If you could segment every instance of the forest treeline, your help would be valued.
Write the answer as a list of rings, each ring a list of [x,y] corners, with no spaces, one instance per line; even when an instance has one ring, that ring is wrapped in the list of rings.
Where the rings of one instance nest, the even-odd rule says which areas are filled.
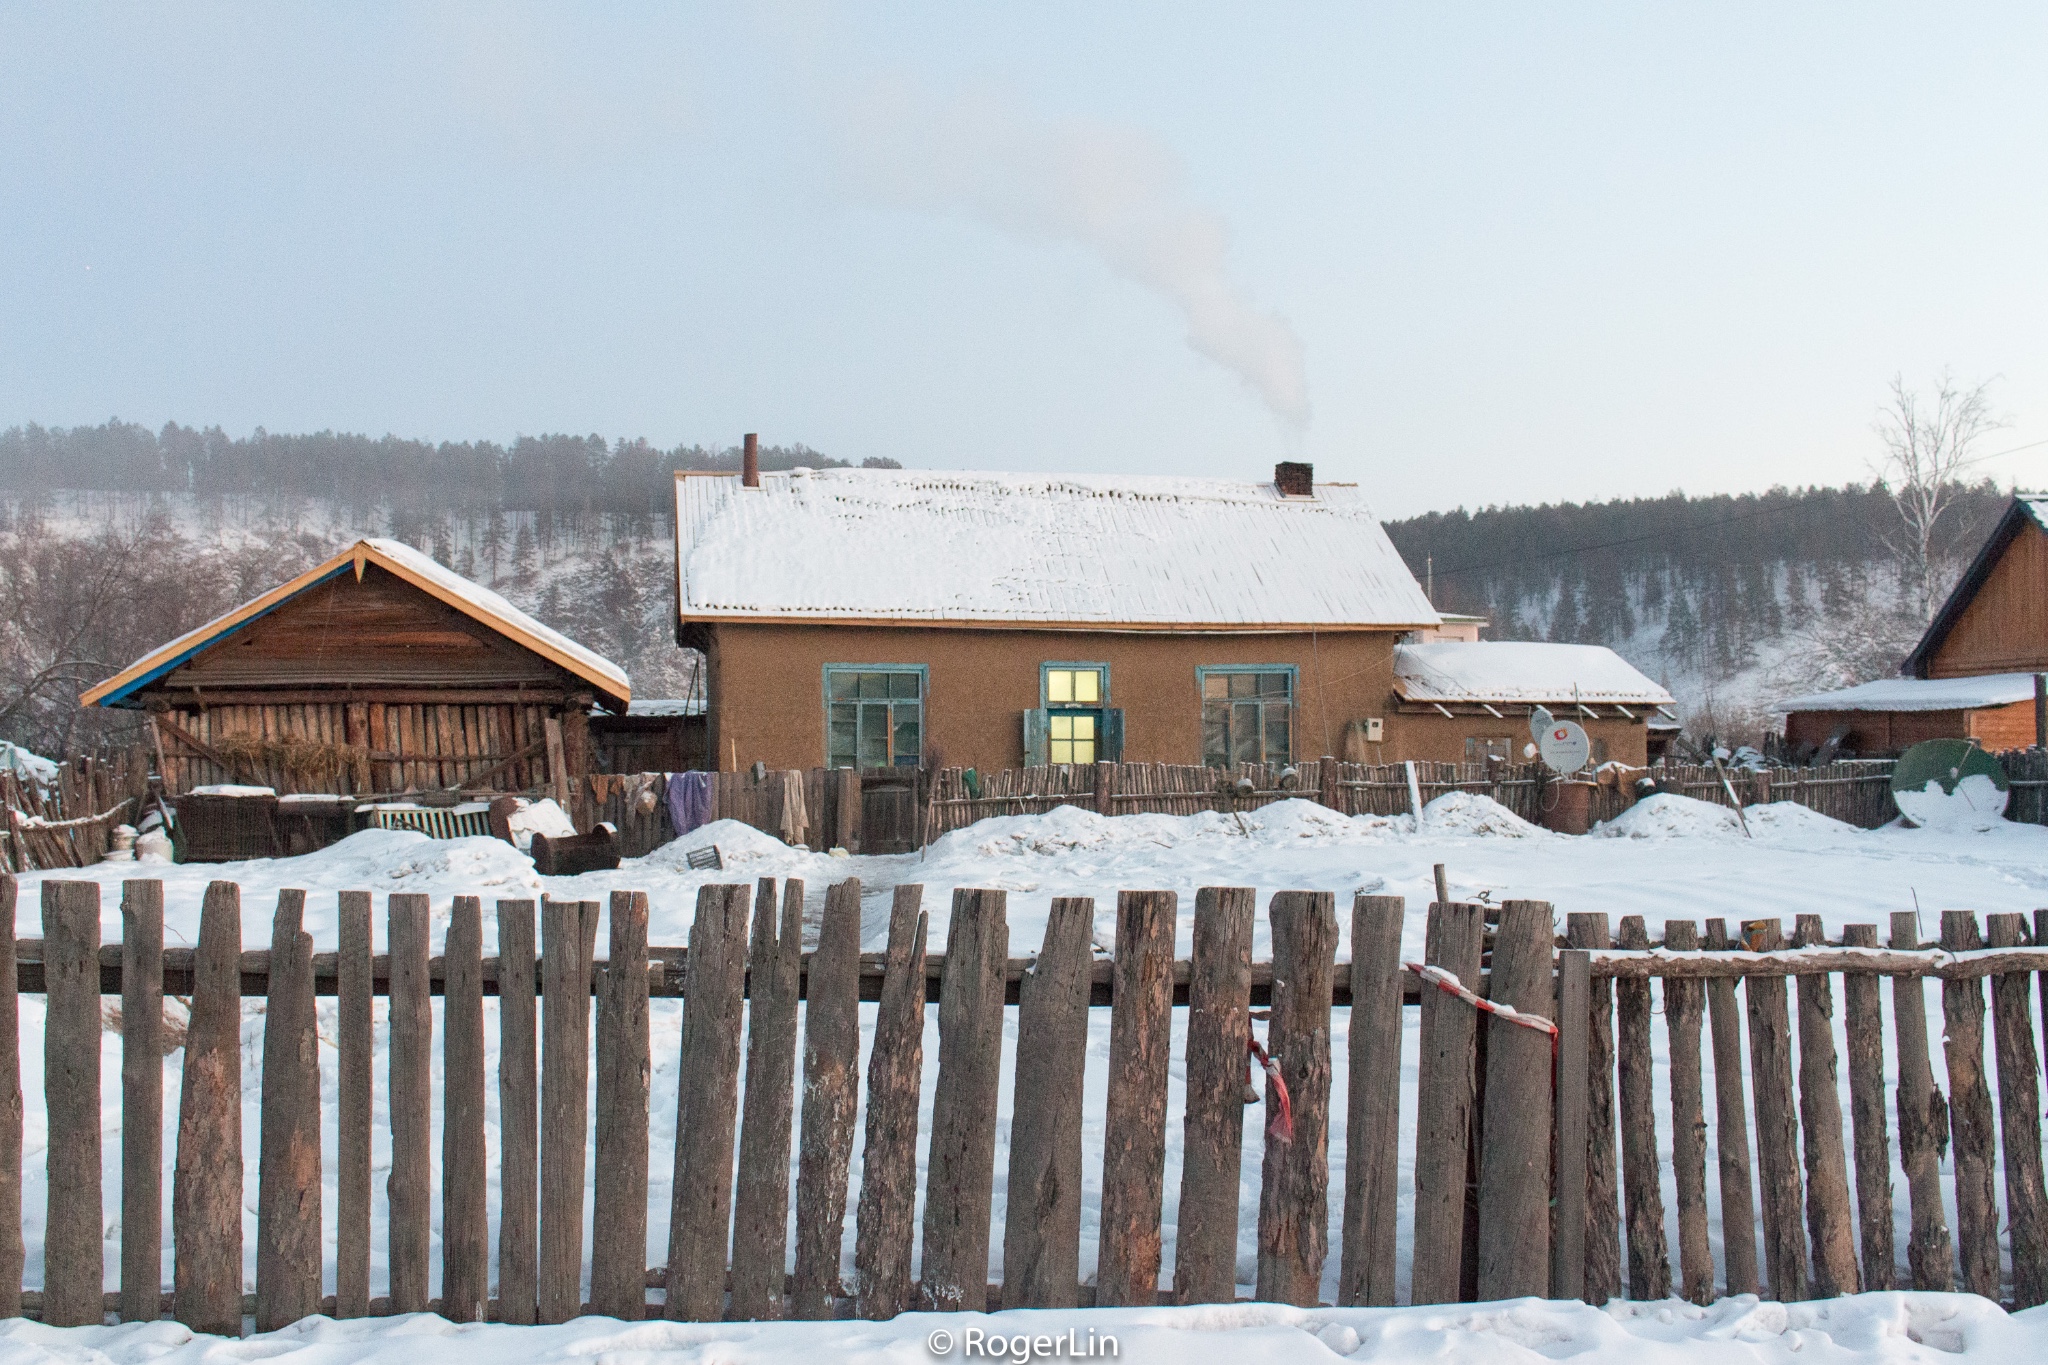
[[[417,514],[499,509],[548,513],[667,513],[672,507],[673,473],[739,469],[740,447],[656,446],[647,440],[559,434],[520,437],[506,446],[489,440],[433,443],[396,437],[327,432],[287,436],[259,428],[248,437],[231,437],[218,427],[199,429],[168,422],[158,431],[116,419],[94,427],[15,426],[0,433],[0,488],[33,493],[64,489],[320,499],[351,507],[405,506]],[[761,447],[763,469],[849,465],[800,444]],[[869,458],[864,467],[900,467],[894,460]]]

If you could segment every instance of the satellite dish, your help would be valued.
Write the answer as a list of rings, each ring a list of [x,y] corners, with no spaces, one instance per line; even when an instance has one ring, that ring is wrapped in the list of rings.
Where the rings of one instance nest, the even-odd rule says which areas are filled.
[[[1546,731],[1554,727],[1554,718],[1548,709],[1540,705],[1532,706],[1529,718],[1530,740],[1539,742]]]
[[[2009,780],[1998,760],[1966,740],[1944,739],[1923,742],[1908,749],[1896,763],[1890,783],[1895,803],[1907,820],[1915,826],[1950,832],[1986,832],[2002,821],[2009,799]]]
[[[1569,775],[1584,769],[1590,757],[1590,742],[1584,729],[1574,721],[1552,721],[1538,737],[1537,743],[1544,764],[1559,775]]]

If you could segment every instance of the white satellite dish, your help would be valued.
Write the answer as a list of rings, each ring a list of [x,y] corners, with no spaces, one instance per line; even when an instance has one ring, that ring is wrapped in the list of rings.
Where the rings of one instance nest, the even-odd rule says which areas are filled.
[[[1545,731],[1553,727],[1554,723],[1553,714],[1545,707],[1536,704],[1531,710],[1528,721],[1531,741],[1540,741]]]
[[[1543,761],[1551,770],[1562,775],[1574,774],[1584,768],[1589,761],[1591,749],[1588,736],[1580,725],[1570,720],[1554,721],[1538,736],[1538,747]]]

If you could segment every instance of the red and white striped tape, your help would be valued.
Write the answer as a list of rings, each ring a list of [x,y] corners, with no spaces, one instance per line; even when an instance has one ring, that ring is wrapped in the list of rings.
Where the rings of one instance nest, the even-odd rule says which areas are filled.
[[[1558,1035],[1558,1027],[1552,1020],[1537,1015],[1518,1011],[1514,1007],[1482,998],[1464,986],[1456,974],[1437,966],[1410,962],[1403,967],[1417,974],[1421,980],[1507,1022],[1551,1035],[1554,1043]]]

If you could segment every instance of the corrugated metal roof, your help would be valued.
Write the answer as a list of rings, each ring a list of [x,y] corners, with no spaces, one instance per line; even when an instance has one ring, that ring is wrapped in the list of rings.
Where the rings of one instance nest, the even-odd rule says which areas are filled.
[[[1406,700],[1420,702],[1586,703],[1661,706],[1674,704],[1670,693],[1605,646],[1541,642],[1439,641],[1397,646],[1395,653],[1395,690]]]
[[[1282,499],[1270,483],[1156,477],[863,470],[800,471],[764,475],[760,489],[744,489],[737,478],[682,477],[677,480],[679,601],[683,619],[880,620],[1074,625],[1086,628],[1410,627],[1436,624],[1439,619],[1356,488],[1322,485],[1313,499]]]

